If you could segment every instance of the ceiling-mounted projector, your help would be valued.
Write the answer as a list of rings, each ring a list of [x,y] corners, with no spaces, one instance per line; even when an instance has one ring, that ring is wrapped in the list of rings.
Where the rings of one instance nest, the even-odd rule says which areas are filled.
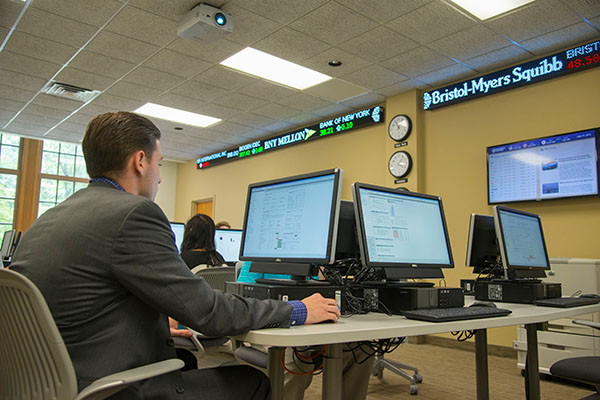
[[[207,43],[216,40],[233,31],[233,20],[232,15],[224,12],[218,8],[207,4],[202,3],[197,5],[182,17],[177,26],[177,34],[181,37],[186,39],[195,40],[203,43]]]

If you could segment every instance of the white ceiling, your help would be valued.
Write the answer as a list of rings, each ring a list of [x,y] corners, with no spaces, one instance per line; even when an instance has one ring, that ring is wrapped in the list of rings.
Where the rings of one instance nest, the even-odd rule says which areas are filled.
[[[414,88],[431,89],[595,39],[600,37],[600,0],[538,0],[511,13],[483,22],[479,21],[441,0],[206,0],[234,16],[234,32],[208,45],[179,38],[176,33],[177,22],[199,0],[31,0],[20,20],[18,18],[25,6],[17,0],[0,0],[0,45],[9,37],[0,55],[0,130],[25,136],[79,142],[90,119],[99,113],[121,110],[132,111],[147,101],[221,118],[222,122],[209,128],[197,128],[154,119],[163,133],[161,147],[166,159],[184,161],[308,124],[361,107],[383,102],[385,98]],[[248,45],[335,77],[334,81],[301,92],[221,67],[218,63]],[[40,89],[51,79],[61,82],[104,92],[88,104],[40,93]],[[344,63],[335,69],[327,64],[333,58]],[[363,93],[349,99],[340,93]]]

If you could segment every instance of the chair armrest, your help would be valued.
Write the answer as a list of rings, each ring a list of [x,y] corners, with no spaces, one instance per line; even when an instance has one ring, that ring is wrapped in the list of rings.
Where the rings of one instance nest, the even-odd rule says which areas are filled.
[[[594,328],[600,330],[600,323],[586,320],[573,320],[572,322],[575,324],[582,325]]]
[[[177,359],[170,359],[135,368],[109,375],[95,381],[79,393],[75,400],[98,400],[103,399],[119,391],[136,382],[147,379],[181,369],[184,365],[184,361]]]

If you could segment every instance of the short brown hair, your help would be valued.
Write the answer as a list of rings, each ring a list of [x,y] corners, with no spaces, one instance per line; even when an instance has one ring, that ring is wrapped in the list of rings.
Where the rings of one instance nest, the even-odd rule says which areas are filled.
[[[92,178],[106,176],[111,173],[118,173],[124,169],[128,158],[137,151],[142,150],[151,159],[156,146],[156,141],[160,139],[161,135],[160,131],[149,119],[131,112],[115,112],[102,114],[95,117],[88,123],[82,143],[82,148],[85,158],[88,175]]]

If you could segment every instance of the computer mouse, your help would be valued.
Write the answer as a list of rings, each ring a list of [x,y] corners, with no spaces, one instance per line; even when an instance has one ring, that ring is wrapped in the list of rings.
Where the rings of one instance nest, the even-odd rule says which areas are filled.
[[[488,307],[495,308],[497,307],[495,303],[488,301],[475,301],[474,303],[469,306],[470,307]]]
[[[579,297],[587,298],[600,299],[600,295],[599,294],[589,293],[587,294],[581,294]]]

